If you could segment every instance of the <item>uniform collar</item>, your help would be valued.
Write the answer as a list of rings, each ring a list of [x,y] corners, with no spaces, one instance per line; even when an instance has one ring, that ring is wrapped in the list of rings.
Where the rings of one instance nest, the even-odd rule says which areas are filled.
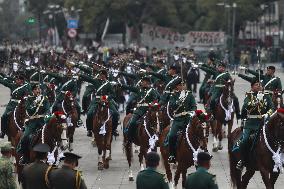
[[[156,168],[151,167],[147,167],[146,170],[149,170],[156,171]]]
[[[197,171],[203,172],[207,172],[209,171],[205,168],[203,167],[199,167],[198,166]]]

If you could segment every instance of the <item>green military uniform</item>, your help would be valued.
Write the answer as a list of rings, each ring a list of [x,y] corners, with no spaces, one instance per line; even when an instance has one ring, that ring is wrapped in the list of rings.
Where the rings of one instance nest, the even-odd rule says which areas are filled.
[[[243,159],[247,158],[245,156],[248,152],[247,153],[248,147],[247,143],[248,145],[249,136],[256,133],[260,131],[260,128],[264,123],[262,115],[266,114],[270,115],[272,114],[274,109],[272,100],[270,96],[268,95],[264,95],[262,99],[260,101],[257,97],[257,93],[249,92],[244,100],[244,103],[242,109],[242,118],[246,120],[244,126],[242,137],[240,143],[240,149],[242,157],[242,159]]]
[[[87,187],[82,177],[80,172],[72,169],[67,166],[63,165],[62,168],[57,169],[53,169],[50,171],[49,178],[49,183],[51,188],[54,189],[87,189]]]
[[[114,92],[111,84],[108,80],[104,81],[99,79],[95,79],[89,76],[83,75],[80,76],[82,80],[90,83],[93,84],[94,87],[96,92],[95,91],[95,95],[88,109],[86,122],[87,130],[92,130],[92,119],[94,114],[95,114],[98,104],[98,100],[100,100],[102,96],[108,96],[109,104],[109,108],[111,112],[112,116],[113,126],[113,130],[116,130],[118,125],[119,118],[119,114],[118,112],[115,104],[116,104],[113,99]]]
[[[136,185],[136,189],[169,189],[169,188],[165,175],[166,174],[162,174],[156,171],[156,169],[148,167],[144,170],[139,172],[137,176]]]
[[[196,172],[188,175],[185,185],[185,189],[218,189],[218,186],[216,182],[216,175],[215,175],[208,173],[207,169],[206,169],[202,167],[198,167]]]
[[[20,85],[20,86],[10,80],[4,78],[0,78],[0,83],[7,87],[11,90],[11,98],[1,118],[1,131],[4,133],[8,132],[7,131],[8,120],[8,116],[16,107],[21,99],[25,96],[29,94],[30,94],[31,90],[30,85],[29,83],[25,83],[22,85]]]
[[[189,123],[191,119],[190,113],[191,113],[197,109],[197,106],[194,97],[190,91],[183,91],[181,92],[175,92],[175,93],[171,95],[169,102],[170,107],[173,109],[174,117],[174,119],[171,128],[169,132],[169,148],[170,156],[174,156],[175,158],[175,149],[177,137],[177,132],[187,126]],[[182,81],[180,79],[180,82],[178,81],[174,83],[175,86]]]
[[[25,107],[26,107],[27,117],[28,121],[24,124],[26,124],[24,133],[17,147],[17,152],[24,155],[25,160],[28,161],[27,158],[29,157],[27,153],[30,151],[28,151],[29,141],[29,137],[30,135],[35,133],[36,131],[41,129],[41,127],[45,124],[44,119],[44,117],[50,113],[50,107],[49,102],[47,97],[42,95],[36,96],[32,95],[34,96],[28,96],[26,100]]]
[[[266,74],[262,74],[262,72],[260,73],[256,71],[248,69],[247,72],[250,73],[255,76],[260,78],[261,81],[265,91],[272,91],[272,92],[276,90],[282,91],[282,86],[281,81],[279,77],[271,76]]]
[[[23,189],[37,189],[35,188],[42,189],[47,189],[50,187],[48,187],[45,179],[46,175],[45,175],[49,168],[49,166],[45,163],[41,161],[37,160],[36,161],[32,163],[25,166],[22,173],[23,185]]]
[[[201,102],[202,100],[204,104],[205,102],[205,97],[206,91],[209,92],[210,87],[211,86],[207,83],[210,78],[212,78],[212,74],[208,73],[211,72],[207,70],[210,69],[215,69],[215,68],[205,64],[204,64],[199,68],[202,70],[206,72],[205,76],[200,87],[199,92],[199,97]]]
[[[137,121],[142,117],[144,116],[147,111],[149,107],[149,103],[151,103],[155,100],[158,100],[159,98],[159,93],[153,88],[141,88],[122,85],[122,88],[125,90],[129,90],[136,94],[137,99],[137,103],[136,107],[130,120],[128,123],[128,134],[131,141],[135,135],[137,125]]]
[[[17,187],[14,175],[13,174],[13,170],[14,166],[10,159],[6,157],[2,156],[1,158],[0,156],[0,188],[3,189],[17,189]],[[11,151],[13,147],[12,146],[10,142],[6,142],[6,143],[1,145],[1,151]]]

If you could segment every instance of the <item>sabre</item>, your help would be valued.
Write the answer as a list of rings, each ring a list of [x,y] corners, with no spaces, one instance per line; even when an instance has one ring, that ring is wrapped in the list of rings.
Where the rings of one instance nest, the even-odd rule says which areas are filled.
[[[258,76],[259,78],[258,78],[260,82],[260,74],[261,74],[260,67],[260,51],[261,50],[257,49],[257,57],[258,69],[259,75]]]

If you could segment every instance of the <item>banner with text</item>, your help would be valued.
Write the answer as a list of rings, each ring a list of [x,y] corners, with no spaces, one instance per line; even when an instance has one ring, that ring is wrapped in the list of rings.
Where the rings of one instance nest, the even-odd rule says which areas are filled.
[[[212,47],[223,46],[225,43],[225,36],[224,32],[201,31],[191,31],[187,33],[183,34],[176,32],[169,28],[149,25],[147,24],[143,24],[143,29],[141,37],[142,38],[142,42],[145,46],[161,48],[173,48],[177,46],[181,47],[204,48],[208,48]]]

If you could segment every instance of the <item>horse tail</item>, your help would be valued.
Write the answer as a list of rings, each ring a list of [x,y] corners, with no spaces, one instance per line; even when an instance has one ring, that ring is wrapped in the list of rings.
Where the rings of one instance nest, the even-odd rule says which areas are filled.
[[[228,152],[229,156],[230,170],[230,175],[231,181],[233,188],[235,188],[237,184],[237,174],[238,174],[237,172],[235,160],[234,155],[232,151],[233,145],[234,145],[233,142],[233,136],[232,138],[233,133],[232,133],[227,136],[229,136],[228,139]]]

